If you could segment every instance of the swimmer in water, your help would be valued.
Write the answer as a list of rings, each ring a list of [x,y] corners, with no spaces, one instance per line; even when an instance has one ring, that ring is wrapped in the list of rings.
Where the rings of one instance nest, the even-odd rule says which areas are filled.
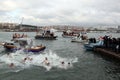
[[[31,61],[34,59],[32,58],[28,59]]]
[[[12,55],[9,53],[7,53],[7,56],[10,58],[12,58]]]
[[[8,66],[12,68],[13,66],[14,68],[14,63],[12,63]]]
[[[28,58],[24,58],[23,62],[25,62],[27,59]]]
[[[63,67],[65,63],[65,62],[63,60],[61,63]]]
[[[64,61],[62,61],[61,64],[64,64]]]
[[[24,62],[27,60],[32,61],[33,59],[34,58],[26,57],[25,57],[23,61]]]
[[[68,62],[68,65],[70,65],[70,62]]]
[[[33,59],[34,58],[30,58],[29,56],[25,58],[27,58],[27,60],[32,61]]]
[[[50,64],[47,57],[45,57],[45,60],[43,61],[48,67]]]

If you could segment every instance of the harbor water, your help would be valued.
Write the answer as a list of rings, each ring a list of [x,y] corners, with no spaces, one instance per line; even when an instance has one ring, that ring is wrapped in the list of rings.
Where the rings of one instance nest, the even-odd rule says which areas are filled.
[[[15,52],[6,52],[3,46],[0,46],[0,80],[120,80],[120,62],[116,61],[113,60],[107,57],[99,55],[94,52],[88,51],[85,50],[82,43],[77,43],[71,42],[71,39],[69,38],[64,38],[60,35],[62,34],[61,32],[57,32],[56,35],[58,36],[57,40],[38,40],[34,39],[34,36],[37,34],[34,32],[26,32],[23,34],[26,34],[31,38],[33,39],[35,45],[37,45],[41,44],[46,46],[46,50],[42,52],[39,53],[41,54],[26,53],[21,50],[19,50]],[[12,39],[12,34],[15,32],[0,32],[0,42],[3,42],[8,41]],[[114,37],[119,37],[120,34],[118,33],[112,33],[112,35],[109,33],[89,33],[87,34],[89,38],[92,37],[98,38],[99,36],[110,35]],[[46,57],[47,57],[49,62],[50,62],[50,65],[45,65],[43,62],[45,58]],[[32,61],[28,60],[30,61],[23,62],[24,57],[28,57],[32,58]],[[12,67],[9,66],[10,63],[14,63],[14,66]],[[61,62],[64,62],[64,64],[61,64]],[[10,55],[8,55],[6,54],[10,53]],[[20,32],[21,35],[23,32]]]

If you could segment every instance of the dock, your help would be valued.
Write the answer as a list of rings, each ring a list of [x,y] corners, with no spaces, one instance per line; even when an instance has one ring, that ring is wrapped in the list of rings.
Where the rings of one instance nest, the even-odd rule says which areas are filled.
[[[95,48],[94,51],[102,55],[104,55],[110,57],[110,58],[120,60],[120,53],[117,53],[103,48]]]

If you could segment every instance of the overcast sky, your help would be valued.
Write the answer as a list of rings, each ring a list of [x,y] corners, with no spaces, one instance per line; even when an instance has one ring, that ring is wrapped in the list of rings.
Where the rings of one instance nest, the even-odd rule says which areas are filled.
[[[20,23],[23,16],[24,18],[23,23],[29,24],[40,25],[67,25],[65,24],[74,25],[85,25],[83,24],[91,25],[95,24],[100,25],[106,24],[107,25],[119,25],[120,23],[120,0],[0,0],[0,22],[11,22]]]

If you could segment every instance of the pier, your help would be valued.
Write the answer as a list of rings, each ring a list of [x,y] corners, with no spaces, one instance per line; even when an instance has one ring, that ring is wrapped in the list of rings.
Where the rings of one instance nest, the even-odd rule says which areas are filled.
[[[102,55],[104,55],[110,57],[110,58],[120,60],[120,53],[114,52],[108,49],[102,48],[95,48],[94,51]]]

